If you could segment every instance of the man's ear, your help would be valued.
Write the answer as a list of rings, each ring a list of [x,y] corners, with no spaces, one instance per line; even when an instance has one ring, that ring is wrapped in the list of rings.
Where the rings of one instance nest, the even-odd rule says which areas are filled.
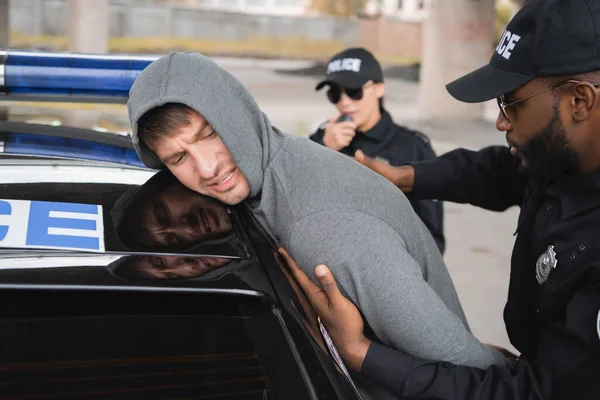
[[[382,98],[385,94],[385,85],[382,83],[376,83],[375,86],[375,93],[377,98]]]
[[[598,91],[590,82],[583,82],[576,84],[573,90],[573,96],[571,99],[570,105],[572,109],[572,116],[575,121],[580,122],[590,118],[594,113],[599,104],[599,96]]]

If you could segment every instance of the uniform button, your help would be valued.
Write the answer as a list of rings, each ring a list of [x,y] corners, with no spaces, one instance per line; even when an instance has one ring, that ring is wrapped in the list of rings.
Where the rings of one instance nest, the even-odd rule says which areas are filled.
[[[552,205],[550,204],[549,203],[546,207],[546,210],[549,211],[552,209]]]
[[[571,254],[570,257],[571,261],[572,260],[576,258],[576,255],[575,254]]]
[[[579,246],[579,250],[581,251],[585,250],[586,246],[585,248],[585,244],[584,246],[583,244]]]

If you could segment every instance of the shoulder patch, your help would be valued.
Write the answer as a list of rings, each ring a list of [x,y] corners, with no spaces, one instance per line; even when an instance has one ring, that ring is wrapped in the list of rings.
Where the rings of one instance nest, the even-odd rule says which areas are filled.
[[[328,120],[326,121],[325,121],[319,125],[318,129],[324,130],[329,122],[329,120]]]

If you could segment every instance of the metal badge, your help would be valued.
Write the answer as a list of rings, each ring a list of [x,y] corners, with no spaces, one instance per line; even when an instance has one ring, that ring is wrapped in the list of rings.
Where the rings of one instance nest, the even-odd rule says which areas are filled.
[[[556,268],[557,263],[556,256],[553,245],[550,245],[546,251],[538,259],[536,263],[536,277],[539,284],[543,284],[547,280],[549,275],[554,268]]]

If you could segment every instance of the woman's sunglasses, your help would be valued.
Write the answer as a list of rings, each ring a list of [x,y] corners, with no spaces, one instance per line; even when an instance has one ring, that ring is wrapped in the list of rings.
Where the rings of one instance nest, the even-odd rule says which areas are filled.
[[[338,85],[330,85],[330,86],[327,92],[327,97],[331,103],[336,104],[340,101],[343,92],[344,93],[353,100],[357,101],[362,99],[363,95],[363,89],[369,86],[372,83],[369,83],[364,86],[356,89],[345,88]]]

